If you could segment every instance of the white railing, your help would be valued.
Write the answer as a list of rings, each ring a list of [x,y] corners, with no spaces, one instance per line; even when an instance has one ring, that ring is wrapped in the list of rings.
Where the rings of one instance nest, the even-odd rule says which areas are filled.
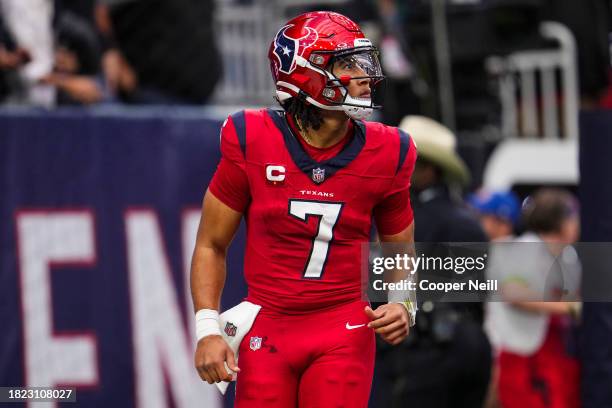
[[[578,138],[578,115],[579,97],[576,56],[576,43],[571,31],[564,25],[554,22],[546,22],[541,25],[540,31],[543,36],[557,41],[559,48],[555,50],[527,50],[516,52],[504,57],[492,56],[487,61],[488,71],[498,77],[500,98],[502,109],[502,133],[509,137]],[[538,103],[537,80],[538,76],[540,81],[540,96],[541,104]],[[560,72],[560,86],[557,88],[557,72]]]
[[[223,77],[215,92],[212,103],[226,105],[251,105],[272,104],[274,92],[267,56],[268,47],[280,23],[278,9],[273,2],[255,1],[248,5],[240,5],[224,2],[218,2],[215,17],[215,25],[217,36],[217,41],[223,60]]]

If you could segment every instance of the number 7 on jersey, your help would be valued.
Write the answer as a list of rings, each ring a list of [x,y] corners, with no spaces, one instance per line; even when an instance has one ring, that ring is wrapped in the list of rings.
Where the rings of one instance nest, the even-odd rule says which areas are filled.
[[[303,222],[308,222],[309,216],[317,216],[319,219],[317,230],[313,240],[311,250],[304,270],[303,277],[307,279],[320,279],[323,273],[330,247],[330,243],[333,239],[333,231],[339,217],[344,203],[334,203],[291,199],[289,202],[289,214]]]

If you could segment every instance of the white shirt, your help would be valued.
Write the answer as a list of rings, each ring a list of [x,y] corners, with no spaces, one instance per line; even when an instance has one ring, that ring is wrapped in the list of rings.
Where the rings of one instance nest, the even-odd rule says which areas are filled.
[[[512,242],[492,244],[487,271],[487,279],[497,279],[500,290],[505,283],[514,281],[523,284],[537,296],[532,301],[566,300],[577,296],[580,281],[581,269],[579,260],[573,247],[569,246],[564,249],[560,256],[554,256],[548,249],[546,245],[536,234],[526,233]],[[526,356],[534,354],[543,344],[551,317],[544,313],[529,312],[504,302],[498,297],[493,299],[488,303],[485,328],[494,347],[498,350],[503,350]]]
[[[0,0],[0,5],[5,22],[16,43],[28,51],[32,58],[31,62],[20,68],[18,72],[20,78],[23,83],[25,90],[24,100],[18,102],[48,107],[55,105],[55,90],[53,86],[39,84],[38,81],[44,76],[52,72],[54,63],[54,46],[52,22],[54,7],[53,0]]]

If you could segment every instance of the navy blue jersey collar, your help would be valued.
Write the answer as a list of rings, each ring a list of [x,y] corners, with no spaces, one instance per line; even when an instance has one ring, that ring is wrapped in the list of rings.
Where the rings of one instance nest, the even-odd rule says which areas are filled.
[[[354,136],[337,155],[323,162],[318,162],[308,155],[299,141],[292,131],[285,116],[285,112],[276,110],[268,109],[268,114],[283,135],[286,147],[290,154],[295,164],[316,184],[320,184],[332,176],[339,170],[347,166],[358,156],[365,144],[365,126],[363,122],[359,121],[355,121],[355,132]]]

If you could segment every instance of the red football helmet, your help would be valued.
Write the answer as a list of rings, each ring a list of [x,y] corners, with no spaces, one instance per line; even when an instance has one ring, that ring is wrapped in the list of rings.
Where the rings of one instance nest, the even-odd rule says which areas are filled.
[[[269,48],[268,56],[279,102],[283,102],[292,97],[299,97],[319,108],[329,110],[343,110],[352,119],[366,119],[371,113],[373,108],[381,108],[374,102],[380,84],[384,78],[378,58],[378,51],[364,35],[357,24],[341,14],[330,12],[308,12],[288,21],[277,33]],[[368,81],[370,91],[361,96],[351,96],[347,87],[352,80]],[[335,73],[339,66],[349,67],[354,74],[350,75]]]

